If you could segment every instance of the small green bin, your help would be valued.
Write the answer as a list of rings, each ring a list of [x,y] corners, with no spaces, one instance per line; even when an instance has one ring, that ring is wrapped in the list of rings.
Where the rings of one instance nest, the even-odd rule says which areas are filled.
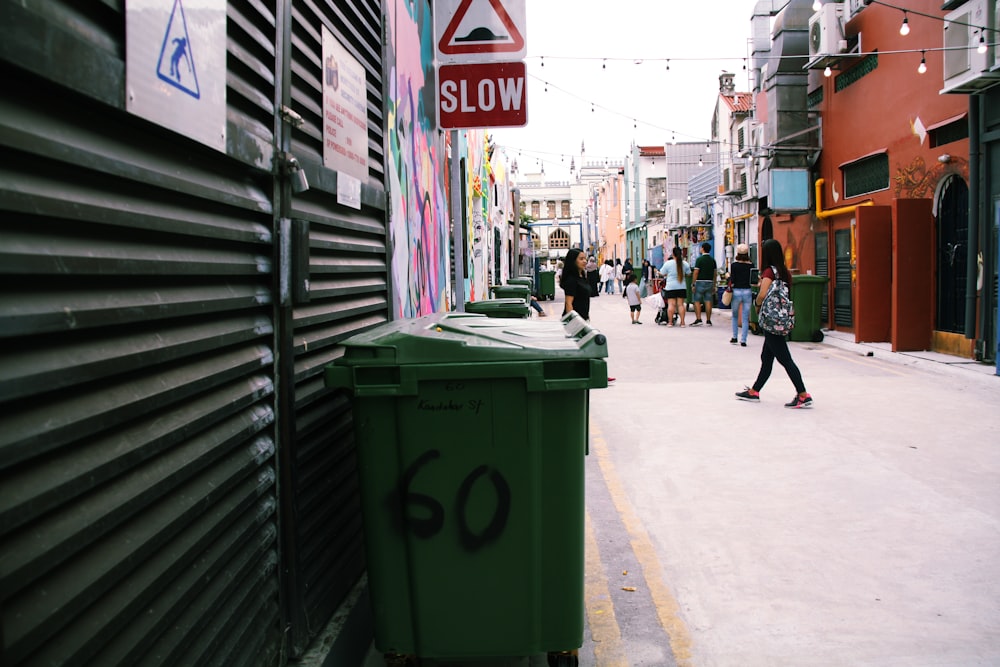
[[[531,288],[523,285],[516,285],[509,284],[505,285],[492,285],[490,289],[493,298],[521,298],[527,305],[530,301]]]
[[[790,340],[800,342],[821,342],[824,336],[821,327],[821,315],[822,299],[828,280],[827,276],[805,275],[793,275],[790,290],[790,296],[795,306],[795,325],[789,336]]]
[[[528,287],[529,289],[533,291],[534,285],[534,281],[531,277],[527,276],[520,276],[516,277],[512,277],[507,280],[507,285],[520,285]]]
[[[449,313],[387,323],[343,341],[345,355],[326,367],[326,385],[352,392],[365,543],[377,647],[381,652],[473,663],[478,660],[570,651],[582,646],[584,627],[584,458],[587,450],[589,389],[607,387],[607,339],[574,313],[552,322],[490,318],[476,314]]]
[[[528,318],[530,314],[530,307],[522,298],[499,298],[477,301],[469,301],[465,303],[465,312],[483,314],[489,317],[506,318]]]
[[[554,300],[555,296],[555,271],[538,271],[538,298]]]

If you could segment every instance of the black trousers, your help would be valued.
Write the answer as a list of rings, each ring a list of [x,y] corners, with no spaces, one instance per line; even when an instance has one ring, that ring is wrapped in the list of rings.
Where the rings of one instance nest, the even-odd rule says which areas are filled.
[[[792,359],[787,343],[786,337],[764,332],[764,343],[761,354],[761,367],[757,378],[752,387],[758,393],[764,386],[772,373],[773,363],[776,359],[785,369],[797,392],[801,394],[806,392],[800,371]]]

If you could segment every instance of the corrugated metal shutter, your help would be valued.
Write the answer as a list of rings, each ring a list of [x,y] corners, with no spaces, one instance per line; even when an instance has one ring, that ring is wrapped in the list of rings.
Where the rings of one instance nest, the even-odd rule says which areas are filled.
[[[0,593],[3,665],[274,665],[282,660],[283,627],[279,590],[278,509],[274,395],[273,179],[270,174],[274,124],[275,16],[262,2],[241,2],[228,10],[228,157],[124,113],[124,3],[106,1],[0,2],[0,74],[6,89],[0,105],[0,266],[5,285],[0,298]]]
[[[323,385],[323,368],[342,353],[337,342],[359,330],[388,320],[389,306],[384,178],[382,13],[380,0],[353,0],[332,5],[306,2],[293,4],[289,84],[285,103],[305,120],[293,133],[289,149],[305,169],[310,186],[308,191],[293,196],[288,214],[297,233],[295,247],[299,292],[287,324],[294,363],[295,469],[296,534],[290,537],[299,551],[287,554],[296,592],[301,596],[292,612],[291,654],[297,655],[313,633],[327,620],[365,569],[355,452],[348,402],[342,397],[334,397]],[[367,88],[369,179],[363,183],[361,211],[337,204],[337,174],[323,167],[322,64],[322,29],[323,25],[365,67]]]

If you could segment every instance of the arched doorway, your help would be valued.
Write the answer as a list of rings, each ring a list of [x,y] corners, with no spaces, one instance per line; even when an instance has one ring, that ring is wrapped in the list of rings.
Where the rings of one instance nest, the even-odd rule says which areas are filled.
[[[966,271],[968,256],[968,187],[961,177],[952,174],[943,185],[938,201],[937,216],[938,229],[936,259],[937,274],[936,299],[937,304],[935,326],[938,331],[960,333],[965,331],[965,305],[967,285]]]

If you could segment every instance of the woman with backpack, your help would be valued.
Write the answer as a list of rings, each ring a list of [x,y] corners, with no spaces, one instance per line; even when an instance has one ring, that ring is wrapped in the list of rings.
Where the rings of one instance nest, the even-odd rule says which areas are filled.
[[[766,267],[762,271],[759,292],[756,301],[765,341],[761,352],[761,367],[752,387],[747,387],[735,396],[740,400],[759,402],[759,393],[769,379],[775,359],[784,367],[797,392],[791,402],[785,404],[785,407],[794,409],[810,408],[813,402],[811,396],[806,390],[800,371],[792,359],[786,340],[787,333],[772,333],[762,326],[760,315],[764,315],[761,309],[775,281],[783,282],[786,290],[791,283],[791,275],[785,265],[784,254],[780,242],[772,238],[764,241],[761,252],[761,266]],[[781,286],[775,285],[776,290],[780,290]]]

